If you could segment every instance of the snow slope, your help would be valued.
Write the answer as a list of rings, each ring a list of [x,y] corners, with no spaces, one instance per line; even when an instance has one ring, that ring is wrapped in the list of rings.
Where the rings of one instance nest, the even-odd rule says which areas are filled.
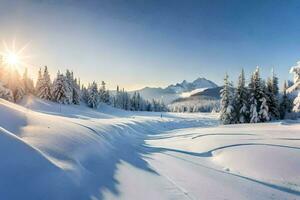
[[[96,111],[83,106],[68,106],[40,100],[33,97],[28,97],[22,102],[22,106],[13,104],[0,99],[0,191],[1,199],[138,199],[300,199],[300,176],[299,172],[300,160],[300,122],[288,121],[264,124],[246,125],[219,126],[215,115],[207,114],[178,114],[164,113],[162,119],[159,113],[133,112],[126,112],[103,105]]]

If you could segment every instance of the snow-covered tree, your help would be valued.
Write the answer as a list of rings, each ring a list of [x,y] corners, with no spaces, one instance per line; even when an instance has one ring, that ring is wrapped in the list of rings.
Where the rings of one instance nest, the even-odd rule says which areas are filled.
[[[39,90],[40,92],[41,90],[43,79],[43,77],[41,68],[39,68],[38,75],[35,87],[35,93],[38,97]]]
[[[76,77],[73,81],[72,88],[72,103],[78,105],[80,104],[81,95],[80,84],[77,80]]]
[[[13,101],[14,100],[12,92],[10,89],[4,87],[1,81],[0,82],[0,98],[10,101]]]
[[[14,71],[10,73],[8,84],[8,88],[12,91],[13,97],[15,102],[19,102],[24,96],[25,94],[24,85],[22,83],[21,77],[17,70],[14,70]]]
[[[114,98],[113,103],[114,107],[116,107],[122,109],[129,110],[131,109],[131,105],[130,96],[124,89],[124,87],[121,91],[119,88],[119,86],[117,86],[117,89],[116,94]]]
[[[248,87],[249,89],[249,95],[250,115],[250,123],[255,123],[269,119],[269,116],[267,116],[266,112],[268,112],[268,107],[266,103],[267,99],[265,92],[265,84],[261,79],[260,75],[259,68],[257,67],[252,76]]]
[[[261,104],[259,114],[261,123],[262,122],[268,121],[270,120],[269,113],[269,108],[267,104],[267,101],[265,97],[264,96],[261,100]]]
[[[271,118],[272,119],[279,119],[280,115],[279,110],[279,104],[278,95],[279,91],[278,84],[278,79],[274,72],[274,70],[272,70],[272,75],[267,81],[266,96],[267,94],[267,104],[269,111],[269,115]]]
[[[237,119],[235,120],[239,123],[244,123],[248,121],[249,114],[248,107],[248,91],[245,85],[245,77],[243,68],[240,75],[239,75],[237,87],[235,94],[235,101],[236,117]]]
[[[280,104],[280,119],[284,119],[287,114],[292,112],[293,105],[292,101],[287,93],[287,83],[285,80],[283,87],[283,91],[282,98]]]
[[[43,75],[41,75],[41,70],[39,71],[38,78],[36,86],[36,90],[37,96],[43,99],[50,100],[52,99],[51,92],[51,88],[52,86],[50,77],[47,66],[44,67]]]
[[[33,81],[32,79],[28,77],[28,71],[26,67],[25,70],[23,74],[22,80],[24,87],[25,94],[33,94],[34,92],[34,86]]]
[[[293,85],[288,88],[287,91],[288,93],[292,94],[297,97],[294,100],[293,105],[293,111],[299,113],[300,111],[300,61],[298,61],[296,66],[295,66],[290,69],[290,73],[293,73],[294,75],[294,81]]]
[[[88,99],[87,103],[89,107],[94,108],[98,108],[100,101],[98,89],[97,83],[95,81],[91,84],[90,85],[88,89]]]
[[[83,85],[82,84],[81,91],[81,100],[86,103],[88,102],[88,89]]]
[[[232,89],[232,85],[228,79],[229,78],[227,74],[226,73],[224,80],[224,86],[222,90],[221,91],[221,100],[220,105],[221,103],[220,116],[220,120],[221,120],[223,124],[232,124],[235,118],[234,113],[234,108],[232,104],[233,98]]]
[[[260,121],[259,118],[257,108],[257,101],[255,98],[251,101],[250,110],[250,123],[256,123]]]
[[[103,80],[101,83],[101,86],[99,90],[100,101],[105,103],[109,103],[110,98],[109,96],[109,92],[106,88],[106,84]]]
[[[294,107],[293,105],[293,111],[298,113],[299,111],[300,113],[300,95],[299,95],[294,99],[293,103]]]
[[[74,73],[70,72],[67,68],[65,77],[66,83],[67,93],[66,95],[68,99],[67,100],[68,104],[74,103],[73,102],[73,95],[74,83],[73,74]]]
[[[72,103],[78,105],[80,104],[80,86],[77,82],[77,80],[78,79],[74,78],[73,72],[67,69],[65,77],[66,77],[67,89],[68,103],[70,104]]]
[[[52,92],[52,100],[59,103],[65,104],[69,104],[70,98],[68,95],[69,95],[69,90],[67,81],[65,76],[59,72],[58,71],[57,76],[53,83]]]
[[[151,107],[151,111],[158,112],[163,112],[167,111],[167,107],[166,106],[163,102],[164,101],[152,99]]]

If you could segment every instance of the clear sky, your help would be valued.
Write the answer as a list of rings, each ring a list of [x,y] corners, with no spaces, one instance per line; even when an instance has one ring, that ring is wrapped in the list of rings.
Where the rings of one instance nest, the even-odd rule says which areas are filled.
[[[199,77],[205,77],[221,85],[225,71],[235,81],[240,70],[243,66],[248,74],[258,65],[262,68],[263,76],[267,76],[273,66],[281,80],[292,78],[288,71],[300,58],[300,1],[280,0],[248,0],[209,0],[205,1],[199,0],[97,0],[93,1],[89,0],[48,0],[0,0],[0,39],[10,43],[15,39],[17,46],[21,47],[29,42],[26,52],[30,57],[27,62],[31,64],[29,71],[36,74],[38,67],[48,65],[53,78],[59,68],[63,71],[67,68],[71,69],[86,82],[90,80],[106,81],[110,89],[114,89],[117,84],[129,90],[141,88],[145,86],[166,86],[172,83],[180,82],[185,79],[190,81]]]

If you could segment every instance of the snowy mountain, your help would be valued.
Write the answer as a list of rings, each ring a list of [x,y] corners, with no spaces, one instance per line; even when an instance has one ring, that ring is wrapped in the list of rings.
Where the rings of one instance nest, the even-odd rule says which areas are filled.
[[[213,82],[204,78],[198,78],[192,82],[188,82],[185,80],[181,83],[176,83],[178,84],[168,86],[166,89],[167,90],[174,91],[172,92],[179,93],[186,92],[194,90],[200,88],[213,88],[218,86]]]
[[[220,91],[223,87],[216,87],[212,88],[205,88],[198,92],[191,93],[191,95],[187,97],[181,97],[171,102],[168,106],[171,111],[178,112],[210,112],[214,109],[218,110],[219,106],[220,96]]]
[[[135,92],[139,92],[143,98],[150,100],[153,99],[158,99],[163,101],[167,104],[178,98],[182,96],[187,96],[190,92],[195,91],[201,91],[201,89],[208,88],[214,88],[218,86],[213,82],[204,78],[198,78],[192,82],[189,82],[185,80],[180,83],[178,83],[170,85],[165,88],[156,88],[146,87],[140,90],[132,91],[131,93]]]

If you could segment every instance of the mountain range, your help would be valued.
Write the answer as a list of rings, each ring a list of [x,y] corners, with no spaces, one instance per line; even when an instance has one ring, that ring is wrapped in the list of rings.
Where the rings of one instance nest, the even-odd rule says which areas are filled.
[[[162,88],[146,87],[142,89],[129,92],[131,93],[135,92],[139,92],[144,99],[150,100],[154,99],[158,100],[162,100],[165,104],[168,104],[177,99],[183,97],[188,97],[201,91],[208,88],[213,88],[218,87],[218,85],[211,81],[206,79],[207,78],[197,78],[197,79],[191,82],[189,82],[185,80],[180,83],[173,84],[166,87],[167,88]]]

